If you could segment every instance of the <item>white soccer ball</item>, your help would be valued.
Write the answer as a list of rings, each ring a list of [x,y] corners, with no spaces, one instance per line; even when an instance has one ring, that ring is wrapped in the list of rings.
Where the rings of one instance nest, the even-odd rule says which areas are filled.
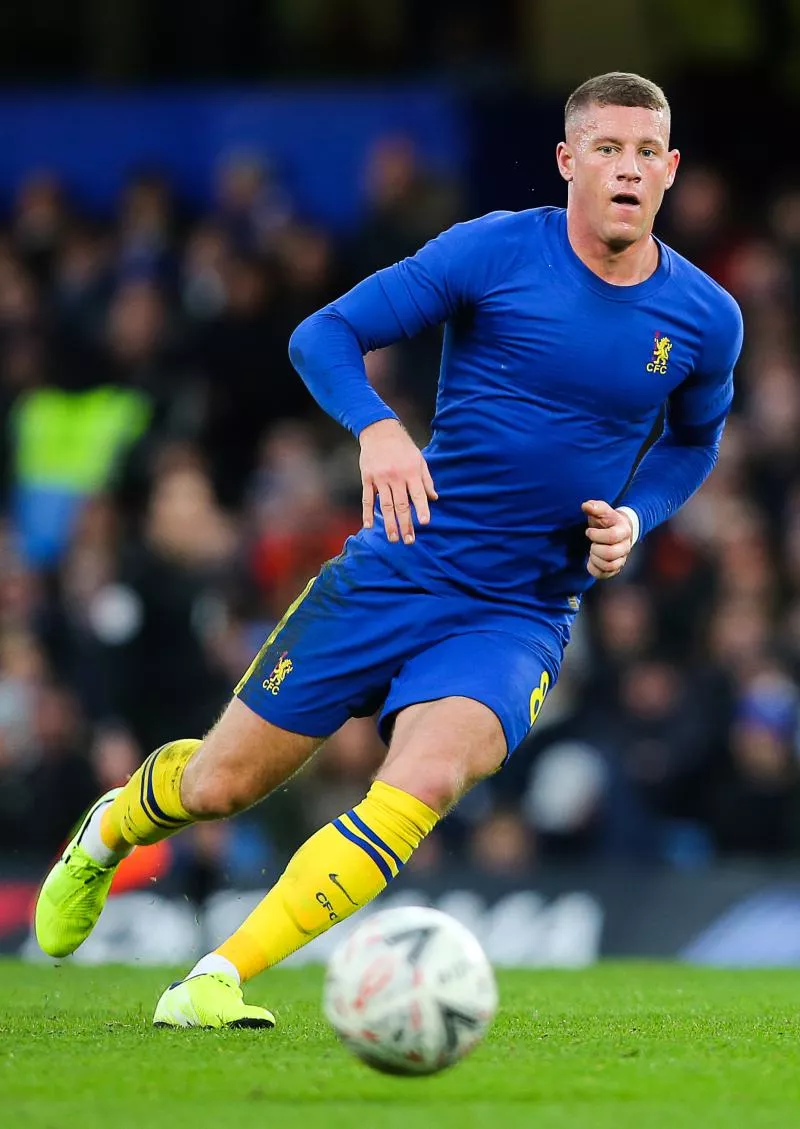
[[[325,1014],[343,1043],[367,1064],[383,1072],[398,1074],[431,1074],[457,1063],[482,1040],[496,1012],[498,1002],[497,987],[492,968],[475,935],[449,915],[428,907],[404,907],[377,912],[365,920],[334,952],[327,969],[323,1003]]]

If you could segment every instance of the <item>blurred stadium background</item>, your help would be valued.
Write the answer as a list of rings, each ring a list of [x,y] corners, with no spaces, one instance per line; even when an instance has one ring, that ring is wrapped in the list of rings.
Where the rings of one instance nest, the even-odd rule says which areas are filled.
[[[167,3],[33,0],[0,10],[0,950],[24,946],[32,889],[84,805],[100,790],[122,782],[149,750],[170,737],[200,735],[214,720],[260,641],[308,578],[359,524],[357,445],[314,407],[286,356],[288,334],[304,316],[372,270],[407,254],[452,222],[490,210],[564,203],[553,160],[565,94],[587,76],[609,69],[638,70],[666,86],[684,164],[656,231],[732,291],[745,311],[746,337],[734,410],[715,475],[685,510],[638,549],[622,580],[595,590],[586,603],[561,681],[528,743],[504,773],[481,787],[437,831],[410,866],[396,896],[422,891],[479,927],[493,958],[510,963],[583,963],[605,953],[663,954],[741,963],[800,962],[800,367],[800,174],[793,140],[800,101],[800,0],[493,0],[193,0]],[[350,722],[288,788],[236,822],[199,827],[131,864],[109,925],[85,955],[179,959],[236,921],[301,838],[360,797],[383,752],[369,722]],[[369,376],[423,443],[435,395],[439,339],[436,335],[368,357]]]

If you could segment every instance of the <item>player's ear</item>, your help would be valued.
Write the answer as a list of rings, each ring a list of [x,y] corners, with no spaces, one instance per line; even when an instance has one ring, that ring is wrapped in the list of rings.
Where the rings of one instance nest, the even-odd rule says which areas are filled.
[[[573,175],[574,156],[571,147],[564,141],[558,143],[556,151],[556,158],[559,171],[562,178],[569,182],[573,179]]]
[[[667,164],[666,188],[669,189],[674,182],[677,171],[680,161],[680,153],[678,149],[673,149],[668,153]]]

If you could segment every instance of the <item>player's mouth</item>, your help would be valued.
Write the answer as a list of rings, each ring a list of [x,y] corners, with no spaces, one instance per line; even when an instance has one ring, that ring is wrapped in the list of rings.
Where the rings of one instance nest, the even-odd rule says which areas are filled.
[[[612,203],[625,210],[634,210],[640,208],[640,200],[635,194],[629,193],[618,193],[611,198]]]

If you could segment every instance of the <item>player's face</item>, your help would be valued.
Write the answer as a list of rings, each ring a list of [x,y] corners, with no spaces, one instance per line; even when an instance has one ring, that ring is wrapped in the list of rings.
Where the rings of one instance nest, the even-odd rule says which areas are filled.
[[[591,105],[573,119],[567,131],[567,139],[558,146],[557,157],[560,173],[569,183],[569,207],[593,233],[612,250],[620,250],[648,236],[666,190],[673,183],[679,160],[678,150],[669,150],[669,122],[664,112],[645,108]]]

